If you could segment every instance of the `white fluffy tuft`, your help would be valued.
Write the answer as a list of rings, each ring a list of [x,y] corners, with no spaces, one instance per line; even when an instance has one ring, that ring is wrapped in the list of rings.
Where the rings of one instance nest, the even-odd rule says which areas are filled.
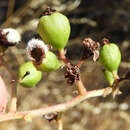
[[[48,51],[48,46],[41,40],[33,38],[34,39],[29,40],[27,46],[27,52],[29,56],[30,56],[30,53],[33,49],[38,47],[44,50],[45,56]],[[30,58],[31,58],[32,57],[30,57]]]
[[[6,37],[8,41],[8,42],[15,43],[19,43],[21,39],[21,37],[18,31],[12,28],[6,28],[2,30],[2,34],[4,34],[8,33]]]
[[[41,40],[33,38],[34,39],[29,40],[28,43],[27,47],[27,51],[31,51],[33,49],[37,47],[39,47],[45,50],[44,51],[46,54],[48,52],[48,48],[46,44]]]

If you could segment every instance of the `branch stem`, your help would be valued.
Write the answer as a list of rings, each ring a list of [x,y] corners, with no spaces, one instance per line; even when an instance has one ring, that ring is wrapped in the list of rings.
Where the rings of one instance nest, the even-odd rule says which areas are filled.
[[[83,65],[84,61],[82,58],[77,65],[79,68]]]
[[[63,130],[63,126],[62,117],[62,113],[59,113],[59,114],[56,121],[57,125],[57,130]]]
[[[66,53],[64,49],[60,49],[62,50],[59,50],[59,56],[60,58],[64,63],[67,67],[71,67],[71,63],[70,62],[65,55],[65,53]]]
[[[28,115],[33,118],[36,117],[41,116],[55,112],[63,112],[71,108],[72,108],[82,102],[89,98],[101,96],[103,96],[104,92],[105,89],[100,89],[98,90],[88,91],[86,94],[82,95],[80,95],[64,103],[59,104],[52,106],[51,106],[44,108],[34,110],[19,112],[12,112],[4,114],[1,113],[0,116],[0,122],[11,120],[20,119],[24,119],[24,117]],[[110,87],[106,88],[110,90],[109,93],[109,95],[112,91],[112,88]]]
[[[11,99],[10,103],[9,112],[16,112],[17,110],[17,86],[11,86]]]
[[[81,80],[81,79],[77,80],[76,79],[75,83],[78,89],[79,95],[83,95],[86,94],[87,91],[86,90],[85,86],[84,86],[82,81]]]

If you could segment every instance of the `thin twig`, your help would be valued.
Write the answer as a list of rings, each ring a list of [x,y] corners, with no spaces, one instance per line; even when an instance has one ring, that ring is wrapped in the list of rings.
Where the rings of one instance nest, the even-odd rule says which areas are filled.
[[[120,94],[119,88],[118,84],[119,86],[119,78],[118,74],[114,73],[112,73],[114,80],[114,82],[112,86],[113,89],[112,94],[112,95],[114,99],[116,95]]]
[[[84,86],[82,81],[81,80],[81,79],[77,80],[76,79],[75,83],[78,89],[79,94],[82,95],[86,94],[87,91],[86,90],[85,86]]]
[[[9,0],[8,4],[7,17],[7,18],[13,14],[14,7],[15,5],[15,0]]]
[[[21,8],[12,15],[9,17],[8,18],[5,22],[4,20],[4,24],[3,22],[2,27],[5,27],[10,26],[11,23],[13,19],[17,17],[21,17],[22,18],[26,13],[25,12],[31,8],[29,8],[31,1],[32,3],[32,0],[28,0]]]
[[[80,95],[64,103],[59,104],[52,106],[51,106],[44,108],[34,110],[28,111],[18,112],[14,113],[0,114],[0,122],[11,120],[19,119],[23,119],[27,116],[34,118],[35,117],[41,116],[52,113],[57,112],[63,112],[71,108],[72,108],[82,102],[86,100],[87,99],[94,97],[102,96],[104,93],[104,91],[105,89],[101,89],[97,90],[89,91],[85,94],[83,95]],[[112,88],[111,87],[107,88],[108,89],[110,89],[109,94],[112,92]]]
[[[87,24],[93,27],[94,27],[98,26],[97,22],[91,19],[84,17],[80,18],[70,18],[70,22],[74,24]]]
[[[79,76],[79,80],[76,80],[75,83],[78,89],[80,95],[86,94],[86,92],[87,92],[85,87],[84,86],[82,81],[80,77]],[[70,61],[66,58],[64,49],[60,50],[59,51],[59,56],[60,58],[64,63],[67,67],[71,67],[71,65]],[[79,66],[78,65],[78,67],[79,67]]]
[[[63,126],[62,117],[62,113],[59,113],[56,121],[57,125],[57,130],[63,130]]]
[[[66,53],[64,49],[60,50],[59,51],[59,57],[64,63],[67,67],[71,67],[71,63],[70,62],[65,55],[65,53]]]
[[[17,110],[17,85],[16,87],[15,85],[11,87],[11,99],[10,103],[9,112],[16,112]]]
[[[130,66],[130,62],[124,62],[126,61],[122,62],[121,63],[120,67],[124,68],[128,68],[129,70]]]
[[[83,65],[84,61],[82,58],[77,65],[79,68]]]

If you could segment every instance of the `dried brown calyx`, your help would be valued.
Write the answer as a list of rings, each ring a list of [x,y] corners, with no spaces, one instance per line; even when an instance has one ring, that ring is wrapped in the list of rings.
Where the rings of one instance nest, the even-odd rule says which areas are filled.
[[[71,85],[76,81],[74,80],[79,80],[80,76],[80,71],[79,67],[75,65],[71,65],[71,67],[67,67],[65,75],[65,78],[67,78],[67,83]]]
[[[50,122],[53,120],[56,120],[58,115],[57,112],[53,113],[47,114],[43,117]]]
[[[37,65],[42,63],[42,59],[45,58],[45,53],[40,47],[36,47],[35,49],[34,47],[30,53],[31,57],[35,60],[34,61]]]
[[[103,45],[102,46],[106,44],[109,44],[110,43],[109,40],[110,39],[104,38],[102,40]]]
[[[100,46],[99,42],[96,42],[90,38],[85,38],[83,42],[84,50],[83,55],[83,59],[85,59],[93,55],[94,55],[93,58],[94,62],[95,61],[98,59],[99,55],[99,50]]]
[[[43,13],[44,16],[49,15],[50,15],[55,12],[56,12],[56,10],[49,7],[47,7],[45,11]]]

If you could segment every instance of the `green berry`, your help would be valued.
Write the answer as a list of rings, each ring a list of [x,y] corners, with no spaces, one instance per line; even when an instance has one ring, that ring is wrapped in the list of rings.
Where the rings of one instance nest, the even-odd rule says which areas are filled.
[[[32,62],[27,62],[25,63],[21,65],[20,64],[19,73],[18,73],[20,80],[19,81],[22,86],[28,88],[32,88],[30,87],[36,86],[36,84],[40,81],[42,77],[42,73],[36,69]]]
[[[100,53],[100,57],[99,58],[104,67],[108,70],[112,72],[116,72],[117,71],[121,61],[121,54],[119,48],[116,44],[112,43],[108,44],[105,44],[101,49]]]
[[[57,49],[63,49],[66,45],[68,41],[70,34],[70,24],[68,18],[62,14],[58,12],[53,12],[52,14],[43,16],[41,17],[37,28],[39,34],[43,40],[46,44],[50,44],[53,47]]]
[[[48,51],[45,58],[43,58],[42,63],[39,65],[35,65],[38,70],[47,72],[54,71],[60,68],[58,67],[61,67],[62,63],[61,65],[61,61],[60,63],[59,61],[54,53],[50,52],[51,51]]]
[[[104,73],[105,77],[111,87],[113,83],[114,82],[114,78],[112,72],[111,72],[107,70],[105,70]]]

